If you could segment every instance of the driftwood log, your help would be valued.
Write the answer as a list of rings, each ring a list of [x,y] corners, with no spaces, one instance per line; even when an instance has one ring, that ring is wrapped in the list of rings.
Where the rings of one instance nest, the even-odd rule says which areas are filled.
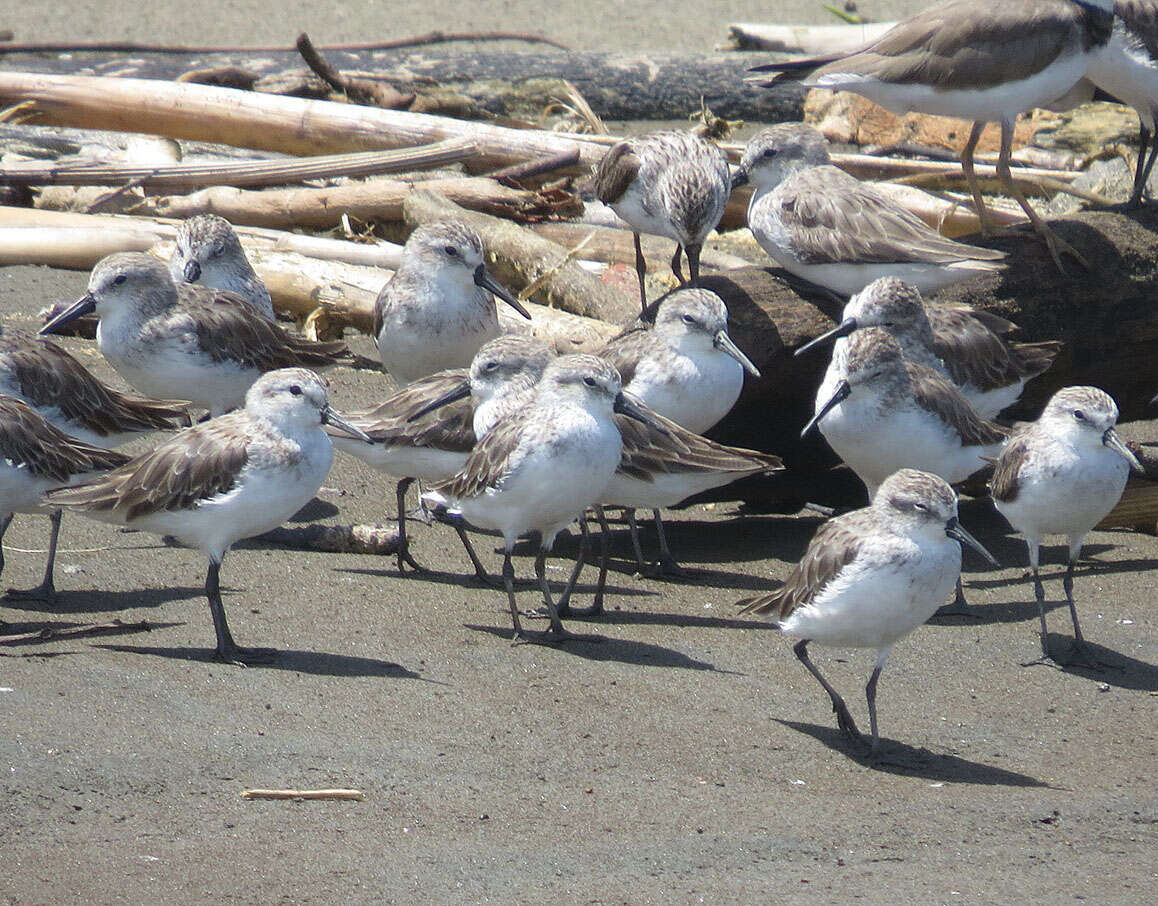
[[[748,55],[694,54],[513,53],[484,50],[465,54],[326,51],[326,62],[348,74],[385,81],[397,90],[422,94],[435,86],[465,98],[478,113],[537,120],[547,105],[568,95],[564,81],[573,84],[600,118],[615,120],[668,120],[682,118],[700,110],[702,97],[718,117],[772,122],[802,119],[804,90],[795,84],[766,89],[745,81],[747,67],[774,57],[763,54],[753,61]],[[155,54],[130,56],[120,53],[8,54],[0,58],[0,68],[67,75],[111,75],[170,81],[193,70],[236,70],[251,83],[263,78],[269,82],[303,81],[308,74],[299,55],[284,52],[255,54]]]

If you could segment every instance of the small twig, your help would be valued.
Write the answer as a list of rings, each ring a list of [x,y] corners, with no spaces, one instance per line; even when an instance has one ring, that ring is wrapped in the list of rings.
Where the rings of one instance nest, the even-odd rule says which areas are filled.
[[[567,252],[559,262],[541,272],[523,288],[518,295],[521,301],[528,301],[531,296],[550,280],[569,262],[577,258],[579,254],[596,235],[596,231],[593,231]]]
[[[260,799],[283,800],[331,800],[364,801],[366,797],[364,793],[358,790],[338,788],[334,789],[300,790],[290,789],[246,789],[240,794],[242,799],[251,800]]]
[[[275,45],[166,45],[132,42],[42,42],[38,43],[0,43],[0,55],[19,53],[46,53],[99,52],[191,54],[270,52],[288,52],[296,50],[295,46]],[[566,45],[546,37],[528,33],[495,31],[474,33],[448,33],[433,31],[422,35],[386,42],[355,43],[326,45],[319,50],[350,52],[397,49],[441,43],[461,42],[510,41],[546,44],[564,50],[571,49]]]
[[[150,631],[156,628],[183,625],[183,623],[151,623],[146,620],[134,623],[126,623],[117,619],[106,623],[85,624],[78,626],[58,629],[49,627],[30,632],[4,636],[0,636],[0,645],[16,645],[57,640],[63,638],[105,634],[120,634]]]
[[[372,105],[387,109],[407,109],[414,101],[417,95],[400,93],[390,86],[365,80],[347,77],[324,60],[310,40],[308,34],[302,32],[297,39],[296,48],[310,69],[335,91],[342,92],[351,102]]]
[[[84,213],[92,214],[97,212],[108,203],[117,198],[137,188],[140,188],[144,183],[144,179],[139,178],[128,181],[123,185],[109,192],[103,194],[96,199],[84,209]]]
[[[501,168],[485,175],[513,188],[518,188],[517,181],[539,176],[567,167],[574,166],[580,162],[580,152],[575,149],[533,159],[528,161]]]

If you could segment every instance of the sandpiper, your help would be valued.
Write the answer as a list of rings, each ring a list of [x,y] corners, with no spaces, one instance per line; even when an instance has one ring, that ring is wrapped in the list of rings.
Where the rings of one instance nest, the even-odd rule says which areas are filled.
[[[94,446],[115,447],[148,431],[172,429],[189,423],[186,403],[151,400],[124,394],[105,384],[89,372],[77,359],[46,338],[34,336],[5,327],[0,333],[0,394],[18,398],[34,408],[64,433]]]
[[[182,221],[176,230],[176,247],[168,266],[174,283],[190,283],[234,293],[250,304],[252,308],[271,320],[275,319],[270,293],[251,265],[232,225],[225,218],[212,214],[202,214]]]
[[[64,433],[35,409],[16,397],[0,395],[0,543],[15,513],[45,513],[50,517],[51,526],[47,560],[43,581],[35,588],[27,590],[9,590],[8,595],[15,597],[51,598],[55,595],[54,567],[60,528],[61,514],[59,509],[45,504],[42,496],[48,489],[85,480],[97,473],[122,465],[130,459],[127,455],[90,444]],[[3,548],[0,544],[0,573],[4,565]]]
[[[275,528],[313,498],[329,470],[333,454],[330,438],[322,426],[333,425],[367,441],[364,434],[329,407],[324,382],[305,368],[287,368],[260,375],[247,392],[244,410],[227,414],[178,433],[155,448],[99,478],[67,488],[50,491],[44,498],[50,505],[79,510],[96,519],[175,537],[184,544],[202,550],[209,562],[205,588],[217,637],[215,657],[238,664],[271,660],[274,650],[238,647],[229,630],[220,592],[219,573],[222,561],[234,542]]]
[[[832,448],[865,483],[871,500],[886,477],[901,468],[914,468],[931,472],[950,482],[961,481],[984,467],[989,459],[996,457],[1007,434],[1005,428],[981,418],[953,383],[930,368],[905,359],[896,340],[881,328],[865,328],[850,335],[844,355],[834,356],[815,399],[815,415],[802,434],[817,425]]]
[[[244,404],[247,390],[262,373],[285,367],[323,368],[336,364],[348,351],[341,342],[313,342],[296,337],[266,318],[254,318],[248,305],[230,293],[187,284],[174,284],[163,262],[145,253],[117,253],[100,260],[91,273],[86,295],[46,324],[40,331],[44,335],[93,310],[101,320],[96,331],[99,348],[114,369],[139,392],[158,398],[186,399],[216,415]]]
[[[740,167],[733,176],[733,188],[750,182],[755,187],[747,213],[748,226],[765,252],[790,273],[844,296],[852,295],[880,276],[896,276],[916,285],[925,294],[971,277],[1001,269],[1004,252],[970,246],[948,239],[870,183],[863,183],[830,163],[826,140],[816,129],[801,123],[782,123],[759,132],[746,146]]]
[[[621,380],[614,367],[605,360],[591,355],[570,355],[555,359],[546,369],[530,404],[496,423],[475,448],[462,471],[450,481],[434,486],[424,497],[434,507],[459,513],[470,524],[502,532],[505,552],[503,574],[516,639],[524,636],[514,595],[511,552],[519,536],[532,531],[540,538],[535,568],[550,620],[550,629],[530,640],[553,642],[567,638],[545,576],[545,558],[558,532],[595,502],[620,463],[622,440],[612,415],[615,410],[648,422],[649,418],[622,389]]]
[[[501,334],[494,296],[500,298],[529,320],[528,310],[488,273],[485,265],[482,241],[473,229],[455,220],[422,225],[412,232],[404,247],[402,264],[379,294],[374,311],[374,329],[382,364],[400,386],[442,370],[469,367],[476,352],[483,344]]]
[[[396,491],[399,525],[398,569],[401,574],[406,563],[416,570],[423,569],[407,551],[405,493],[415,480],[431,483],[449,480],[463,468],[479,437],[484,436],[494,422],[526,400],[554,354],[544,342],[528,337],[507,334],[482,345],[469,370],[451,369],[418,379],[371,410],[350,414],[349,420],[374,441],[371,445],[335,435],[335,447],[358,458],[378,470],[400,478]],[[490,580],[460,525],[455,526],[480,579]]]
[[[671,268],[680,282],[684,282],[680,265],[681,250],[687,253],[691,283],[698,280],[700,255],[705,238],[721,221],[730,193],[730,176],[725,156],[715,144],[690,132],[668,131],[624,140],[612,146],[600,161],[594,175],[594,188],[597,199],[612,208],[633,229],[641,302],[646,311],[647,301],[644,279],[646,267],[640,243],[640,232],[672,238],[677,244]]]
[[[659,301],[655,309],[653,325],[641,321],[607,343],[597,354],[614,364],[622,377],[625,389],[652,410],[697,434],[703,434],[728,413],[738,398],[743,385],[745,371],[759,379],[760,373],[750,360],[735,344],[727,330],[728,311],[719,296],[705,289],[689,288],[672,292]]]
[[[876,756],[879,746],[876,697],[878,679],[895,643],[930,618],[961,574],[961,544],[968,544],[992,562],[993,558],[959,523],[956,493],[942,478],[921,471],[902,469],[885,479],[871,506],[836,517],[821,526],[785,584],[773,593],[742,600],[743,613],[768,614],[784,634],[799,638],[793,652],[829,695],[841,734],[856,741],[864,741],[845,703],[808,657],[807,646],[813,641],[825,646],[877,648],[877,660],[865,690],[871,726],[870,755]]]
[[[1078,386],[1063,388],[1054,394],[1037,421],[1020,426],[998,459],[990,486],[996,508],[1026,540],[1039,612],[1043,661],[1050,661],[1044,605],[1044,590],[1038,573],[1040,548],[1045,534],[1066,534],[1070,551],[1063,584],[1073,623],[1075,653],[1085,658],[1085,646],[1073,598],[1073,575],[1085,535],[1112,510],[1123,493],[1130,470],[1144,471],[1134,454],[1123,444],[1115,429],[1119,409],[1111,396],[1096,387]]]
[[[856,92],[896,113],[917,112],[970,119],[975,121],[961,159],[984,230],[989,222],[973,167],[973,153],[987,122],[1000,123],[1001,144],[997,170],[1007,194],[1016,199],[1037,231],[1042,235],[1059,270],[1063,252],[1088,266],[1078,252],[1054,234],[1026,200],[1012,178],[1010,166],[1014,121],[1019,113],[1049,105],[1070,90],[1107,49],[1112,29],[1114,0],[946,0],[900,22],[879,39],[852,53],[758,66],[753,71],[779,71],[775,79],[805,79],[805,85]]]
[[[1015,343],[1005,339],[976,317],[976,313],[966,307],[926,305],[916,287],[895,277],[885,277],[873,281],[846,303],[839,326],[797,349],[798,356],[829,342],[838,342],[863,326],[883,328],[897,340],[906,359],[931,367],[952,380],[983,418],[991,419],[1017,400],[1027,382],[1047,370],[1062,347],[1061,342]]]

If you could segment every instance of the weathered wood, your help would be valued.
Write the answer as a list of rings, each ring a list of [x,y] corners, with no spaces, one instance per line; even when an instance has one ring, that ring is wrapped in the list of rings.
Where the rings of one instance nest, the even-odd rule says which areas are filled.
[[[613,323],[619,323],[638,314],[637,302],[583,270],[570,256],[567,249],[505,220],[476,212],[467,211],[433,192],[416,190],[406,201],[404,208],[406,223],[412,228],[422,224],[450,218],[462,220],[478,232],[497,276],[506,286],[523,288],[538,280],[542,283],[530,297],[547,306]]]
[[[486,114],[538,120],[544,107],[554,98],[566,97],[564,80],[574,85],[599,117],[611,120],[679,119],[700,110],[702,96],[718,117],[770,122],[802,119],[804,89],[794,84],[765,89],[744,80],[753,61],[740,54],[511,53],[482,50],[466,54],[419,52],[347,52],[326,50],[327,61],[347,74],[382,79],[399,91],[423,94],[433,84],[465,97]],[[260,53],[126,56],[122,53],[10,54],[0,59],[2,68],[58,74],[131,76],[144,79],[173,80],[186,71],[233,67],[259,78],[277,78],[306,71],[296,53]],[[761,54],[761,63],[772,57]]]

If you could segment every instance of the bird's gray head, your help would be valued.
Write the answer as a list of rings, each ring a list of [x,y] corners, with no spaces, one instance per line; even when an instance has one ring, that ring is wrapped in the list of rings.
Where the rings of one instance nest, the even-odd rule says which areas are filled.
[[[547,367],[555,357],[554,350],[544,342],[531,337],[511,334],[501,336],[484,344],[475,356],[470,369],[471,394],[477,403],[491,399],[513,385],[532,386],[539,381]]]
[[[301,368],[286,368],[267,372],[258,378],[247,391],[245,404],[246,412],[253,417],[273,423],[280,431],[289,434],[305,432],[329,425],[368,443],[371,438],[329,406],[327,386],[323,379],[310,370]]]
[[[622,382],[618,370],[609,362],[597,356],[586,354],[559,356],[547,365],[540,382],[540,392],[558,398],[564,398],[580,402],[589,408],[593,407],[610,411],[622,388]]]
[[[213,272],[225,271],[231,276],[238,271],[249,273],[251,269],[235,230],[229,222],[218,215],[204,214],[187,219],[180,224],[176,233],[176,247],[169,264],[170,275],[175,282],[196,283],[200,281],[208,285],[216,285],[210,276]]]
[[[771,189],[796,171],[830,163],[826,140],[818,130],[801,123],[781,123],[759,132],[746,145],[739,168],[733,176],[732,183],[733,188],[749,183],[760,189]]]
[[[51,333],[57,328],[77,318],[94,311],[103,321],[127,317],[138,317],[161,312],[177,304],[178,293],[165,264],[148,253],[124,252],[105,257],[95,265],[90,275],[87,292],[83,297],[43,327],[41,333]]]
[[[962,544],[973,548],[992,565],[999,565],[983,545],[959,524],[957,495],[946,481],[933,474],[912,469],[901,469],[886,478],[877,491],[872,507],[885,513],[890,524],[901,527],[910,536],[926,539],[933,543],[944,542],[946,536]]]
[[[866,384],[904,370],[903,352],[897,340],[882,328],[866,328],[853,333],[849,338],[845,360],[845,376],[850,385]]]
[[[1040,418],[1040,424],[1055,438],[1078,448],[1097,449],[1104,446],[1120,454],[1132,468],[1140,473],[1144,471],[1134,454],[1125,446],[1115,429],[1119,411],[1114,399],[1104,391],[1090,386],[1070,386],[1057,391],[1048,402]]]
[[[874,281],[850,299],[844,308],[842,326],[852,322],[851,328],[881,327],[895,336],[917,334],[931,345],[933,337],[932,330],[919,290],[914,286],[895,277],[883,277]]]
[[[707,289],[689,288],[675,291],[666,297],[658,306],[655,318],[655,329],[670,343],[689,353],[717,350],[731,356],[746,370],[755,377],[761,376],[758,369],[735,344],[728,332],[728,312],[722,298]]]

